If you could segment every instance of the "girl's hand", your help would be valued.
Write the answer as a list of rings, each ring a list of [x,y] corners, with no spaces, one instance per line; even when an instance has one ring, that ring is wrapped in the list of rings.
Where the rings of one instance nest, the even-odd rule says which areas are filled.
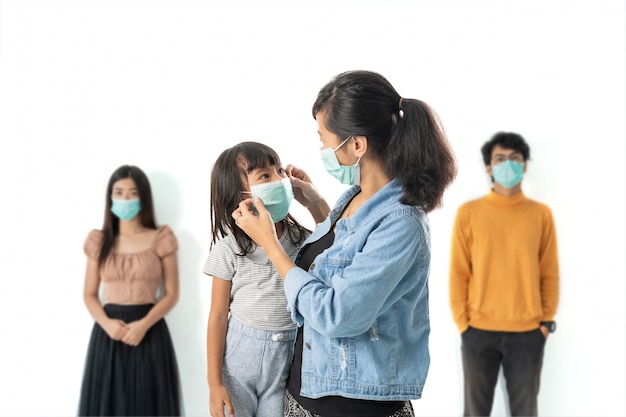
[[[231,400],[229,395],[224,385],[220,385],[218,386],[211,386],[209,392],[210,396],[209,400],[210,414],[213,417],[225,417],[224,408],[226,408],[229,416],[235,416]]]
[[[108,335],[112,340],[119,341],[123,338],[127,331],[127,326],[125,322],[121,320],[117,319],[110,319],[104,324],[103,329]]]
[[[148,329],[144,323],[140,319],[139,321],[135,321],[128,324],[126,334],[122,337],[121,341],[126,344],[132,346],[138,346],[143,339]]]
[[[295,199],[306,208],[313,204],[319,203],[323,198],[318,191],[305,171],[289,164],[284,170],[290,179],[292,184]]]
[[[239,204],[239,208],[234,211],[232,215],[238,227],[244,231],[253,241],[258,246],[265,247],[274,242],[278,242],[275,226],[270,214],[264,206],[262,200],[258,197],[255,199],[249,198],[243,201]]]

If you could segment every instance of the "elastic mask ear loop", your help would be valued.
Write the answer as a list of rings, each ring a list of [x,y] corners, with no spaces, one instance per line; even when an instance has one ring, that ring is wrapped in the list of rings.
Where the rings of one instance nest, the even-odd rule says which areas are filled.
[[[247,194],[251,197],[252,196],[252,192],[248,191],[240,191],[240,196],[239,194],[240,200],[239,200],[241,203],[244,199],[242,195],[241,197],[241,194]],[[249,197],[244,197],[247,198]]]
[[[240,193],[249,194],[251,199],[252,196],[252,192],[250,191],[240,191]],[[254,206],[252,207],[254,212],[258,214],[258,213],[255,207]],[[240,202],[244,200],[242,199],[240,199]]]
[[[335,152],[340,148],[350,139],[351,139],[352,136],[347,137],[340,145],[339,145],[335,148],[332,150]]]
[[[335,152],[341,147],[350,139],[353,137],[351,136],[349,136],[339,145],[334,149],[332,150]],[[358,157],[358,159],[354,165],[351,166],[356,166],[359,164],[361,157]]]

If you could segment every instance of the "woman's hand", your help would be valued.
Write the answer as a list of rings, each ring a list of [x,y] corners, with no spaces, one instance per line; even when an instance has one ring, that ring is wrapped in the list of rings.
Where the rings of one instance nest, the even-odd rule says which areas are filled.
[[[119,319],[109,319],[103,327],[103,329],[108,335],[112,339],[118,341],[122,340],[127,331],[127,326],[125,322]]]
[[[230,416],[234,416],[235,415],[230,397],[224,385],[220,385],[218,386],[211,386],[209,389],[209,399],[210,415],[213,417],[225,417],[224,408],[226,407],[227,411]]]
[[[264,206],[260,198],[248,199],[241,202],[238,208],[232,214],[238,227],[242,229],[253,241],[257,246],[262,247],[266,255],[274,265],[282,278],[285,278],[288,271],[296,266],[282,246],[277,237],[276,228],[269,213]],[[253,203],[255,208],[257,213],[253,210]]]
[[[138,346],[143,339],[148,329],[148,327],[143,321],[139,320],[130,323],[126,326],[127,328],[126,334],[122,337],[121,341],[126,344],[132,346]]]
[[[305,171],[292,165],[287,165],[285,171],[291,181],[293,188],[295,198],[299,203],[308,208],[312,204],[316,203],[323,199],[318,191]]]
[[[262,200],[258,197],[255,199],[249,198],[241,202],[236,210],[232,214],[238,227],[244,231],[253,241],[256,245],[264,248],[269,246],[274,243],[279,245],[277,236],[275,226],[270,214],[264,206]]]
[[[316,223],[322,222],[326,217],[330,211],[330,207],[311,181],[306,172],[292,165],[287,165],[285,170],[292,184],[295,199],[306,208],[309,210]]]

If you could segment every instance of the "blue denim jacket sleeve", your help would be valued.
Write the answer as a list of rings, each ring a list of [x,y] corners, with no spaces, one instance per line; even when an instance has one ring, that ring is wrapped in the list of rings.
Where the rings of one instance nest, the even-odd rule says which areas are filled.
[[[306,321],[318,333],[331,338],[356,336],[369,331],[383,311],[416,286],[417,282],[408,278],[414,270],[428,271],[430,251],[428,224],[423,212],[413,207],[403,205],[398,202],[401,191],[398,184],[392,184],[369,201],[351,218],[337,221],[334,244],[317,257],[308,272],[296,267],[290,270],[285,279],[285,290],[292,319],[300,326]],[[349,192],[338,201],[338,206],[318,228],[310,240],[317,239],[330,228],[334,216],[338,217],[343,206],[353,196]]]

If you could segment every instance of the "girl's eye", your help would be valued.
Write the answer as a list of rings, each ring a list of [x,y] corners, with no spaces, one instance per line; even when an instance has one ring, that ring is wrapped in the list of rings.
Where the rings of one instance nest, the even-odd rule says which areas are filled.
[[[284,168],[280,168],[278,172],[280,174],[281,174],[285,173],[285,169]]]

